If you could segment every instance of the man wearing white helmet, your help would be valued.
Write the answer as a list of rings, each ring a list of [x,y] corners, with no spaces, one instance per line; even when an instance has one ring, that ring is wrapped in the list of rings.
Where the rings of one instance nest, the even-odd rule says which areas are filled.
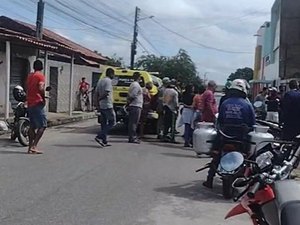
[[[235,79],[232,83],[228,92],[228,98],[224,101],[220,107],[218,121],[220,129],[225,133],[230,136],[237,137],[238,140],[243,138],[250,130],[255,124],[255,113],[252,105],[247,99],[247,87],[245,81],[241,79]],[[219,163],[220,157],[219,151],[213,158],[211,163],[211,167],[208,173],[207,181],[202,184],[208,188],[212,188],[213,182],[213,178],[215,175],[215,169]],[[218,150],[219,144],[217,140],[214,147]]]

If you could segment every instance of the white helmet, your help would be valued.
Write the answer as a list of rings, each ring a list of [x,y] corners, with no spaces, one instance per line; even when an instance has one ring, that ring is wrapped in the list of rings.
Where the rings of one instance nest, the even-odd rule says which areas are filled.
[[[242,79],[234,79],[236,80],[232,81],[232,83],[230,87],[230,89],[233,89],[238,90],[245,93],[246,95],[247,93],[247,86],[244,80]]]

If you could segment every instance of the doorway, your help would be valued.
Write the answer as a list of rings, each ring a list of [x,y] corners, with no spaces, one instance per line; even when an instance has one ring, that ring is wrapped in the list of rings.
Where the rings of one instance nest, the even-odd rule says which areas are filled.
[[[58,88],[58,67],[50,67],[50,85],[51,89],[49,93],[50,97],[49,102],[49,112],[57,112],[57,106]]]
[[[92,75],[92,82],[91,87],[93,88],[92,95],[92,106],[95,106],[95,100],[96,102],[95,97],[95,89],[97,85],[99,78],[100,80],[101,73],[93,72]]]

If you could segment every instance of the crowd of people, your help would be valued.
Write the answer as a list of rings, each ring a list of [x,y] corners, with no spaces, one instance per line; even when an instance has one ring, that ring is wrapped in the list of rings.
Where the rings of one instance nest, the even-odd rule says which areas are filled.
[[[284,95],[278,91],[277,87],[268,88],[264,88],[254,100],[254,102],[261,102],[261,105],[255,109],[248,98],[249,86],[245,80],[238,79],[226,85],[225,95],[221,99],[218,108],[214,93],[217,87],[216,83],[213,80],[208,82],[206,89],[204,87],[195,89],[194,85],[187,85],[182,93],[176,85],[176,81],[166,77],[162,79],[163,85],[157,88],[157,92],[154,96],[150,94],[154,84],[151,82],[146,83],[143,89],[140,84],[141,75],[138,71],[133,74],[134,79],[129,88],[126,107],[128,112],[128,143],[140,144],[140,137],[143,137],[145,124],[146,124],[148,112],[152,110],[157,112],[158,116],[157,125],[157,137],[163,141],[171,142],[175,142],[175,135],[178,133],[176,129],[176,122],[178,122],[178,126],[184,126],[184,147],[192,147],[193,143],[193,132],[198,122],[206,122],[213,123],[218,122],[219,126],[223,126],[227,124],[246,124],[249,128],[255,124],[257,115],[260,114],[262,119],[278,122],[283,126],[282,131],[282,139],[291,140],[300,134],[300,90],[299,83],[295,80],[289,81],[289,90]],[[34,62],[34,72],[29,74],[27,82],[27,93],[28,115],[30,119],[31,127],[29,133],[29,146],[28,153],[39,154],[37,147],[47,125],[47,122],[44,109],[45,103],[45,79],[42,73],[43,65],[41,61],[38,60]],[[96,99],[98,106],[98,110],[101,114],[101,129],[95,139],[103,147],[109,146],[107,138],[108,131],[116,124],[116,115],[113,106],[113,91],[112,80],[114,77],[114,69],[108,69],[105,76],[100,79],[95,89]],[[86,85],[80,85],[83,91],[87,89]],[[219,111],[219,116],[217,120],[216,116]],[[140,130],[139,135],[137,132],[139,126]],[[179,113],[181,118],[178,121]],[[233,128],[229,132],[234,132]],[[180,103],[183,105],[180,109]]]

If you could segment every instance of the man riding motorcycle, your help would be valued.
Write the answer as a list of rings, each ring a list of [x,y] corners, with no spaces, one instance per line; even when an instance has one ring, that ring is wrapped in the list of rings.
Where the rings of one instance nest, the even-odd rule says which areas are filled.
[[[236,137],[237,140],[242,140],[245,136],[255,124],[255,114],[254,110],[252,106],[247,99],[247,85],[245,80],[239,79],[235,79],[232,83],[228,91],[228,98],[221,104],[217,123],[218,121],[218,130],[223,131],[226,135]],[[217,137],[213,145],[213,150],[218,150],[214,152],[212,161],[208,173],[207,180],[203,184],[205,187],[212,188],[213,184],[213,179],[215,175],[221,156],[222,152],[220,148],[221,146],[221,135],[219,131]]]

